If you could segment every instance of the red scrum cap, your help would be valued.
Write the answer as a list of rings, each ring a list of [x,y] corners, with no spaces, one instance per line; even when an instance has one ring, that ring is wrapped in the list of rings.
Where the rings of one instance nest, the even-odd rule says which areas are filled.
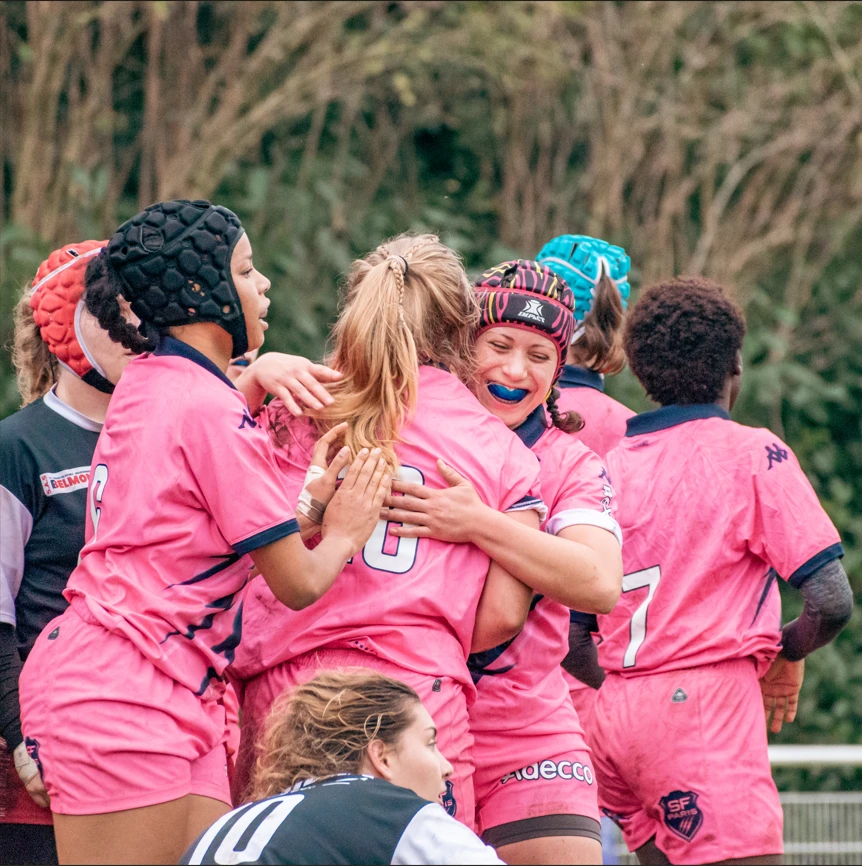
[[[105,393],[111,393],[114,387],[86,346],[80,328],[80,319],[84,306],[85,277],[87,266],[108,242],[89,240],[65,246],[55,251],[41,264],[33,281],[30,302],[35,322],[45,343],[61,365],[90,385]]]

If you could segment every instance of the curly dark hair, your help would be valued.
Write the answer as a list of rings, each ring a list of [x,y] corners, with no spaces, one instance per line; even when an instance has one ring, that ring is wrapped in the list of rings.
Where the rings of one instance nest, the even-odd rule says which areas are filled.
[[[737,351],[741,349],[745,332],[745,321],[741,311],[719,284],[702,277],[681,276],[651,286],[643,290],[637,303],[628,315],[623,342],[630,367],[651,398],[662,405],[712,403],[720,397],[725,381],[734,371]]]

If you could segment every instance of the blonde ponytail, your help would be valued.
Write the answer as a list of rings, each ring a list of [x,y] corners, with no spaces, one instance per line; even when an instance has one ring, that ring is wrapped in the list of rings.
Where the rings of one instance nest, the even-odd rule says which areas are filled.
[[[343,379],[328,389],[336,399],[332,406],[313,414],[322,430],[346,420],[350,428],[344,440],[354,454],[363,447],[379,447],[391,469],[399,466],[394,450],[401,429],[416,409],[419,365],[431,363],[441,365],[464,382],[472,375],[472,332],[478,317],[474,294],[458,255],[433,235],[401,235],[385,243],[364,258],[354,262],[349,275],[343,309],[333,331],[333,351],[329,359],[332,366],[343,374]]]

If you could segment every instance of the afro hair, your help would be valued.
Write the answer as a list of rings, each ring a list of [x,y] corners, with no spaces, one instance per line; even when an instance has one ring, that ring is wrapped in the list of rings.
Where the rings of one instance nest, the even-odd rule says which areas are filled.
[[[718,284],[705,278],[682,276],[646,288],[628,317],[624,335],[624,348],[631,369],[652,399],[662,405],[712,403],[719,399],[726,380],[735,370],[737,353],[741,348],[745,331],[743,313]]]

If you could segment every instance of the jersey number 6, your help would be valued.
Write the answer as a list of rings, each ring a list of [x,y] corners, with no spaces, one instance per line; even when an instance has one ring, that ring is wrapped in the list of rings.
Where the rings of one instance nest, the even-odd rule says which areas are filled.
[[[623,669],[635,667],[637,654],[646,637],[647,615],[648,607],[653,599],[661,577],[660,566],[657,565],[622,576],[622,592],[626,593],[642,588],[649,587],[646,598],[637,608],[632,615],[630,626],[630,641],[625,653],[623,663]]]
[[[398,538],[394,552],[390,553],[385,552],[384,547],[388,537],[389,522],[380,520],[362,551],[363,560],[367,566],[376,570],[397,574],[403,574],[409,571],[415,563],[419,538]],[[400,481],[424,485],[424,476],[420,470],[414,467],[401,465],[396,476]]]

